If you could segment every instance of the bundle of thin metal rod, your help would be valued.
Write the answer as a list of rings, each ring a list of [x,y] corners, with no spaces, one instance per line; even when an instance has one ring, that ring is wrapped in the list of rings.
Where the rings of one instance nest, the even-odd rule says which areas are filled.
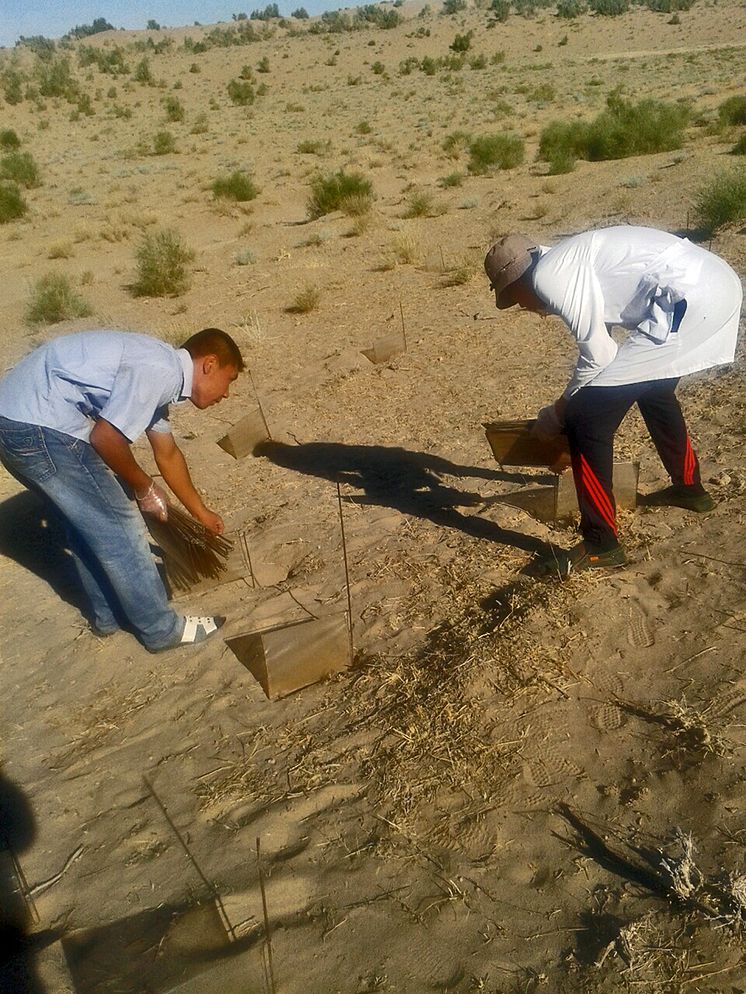
[[[227,560],[233,548],[232,541],[220,535],[215,535],[189,515],[169,503],[167,520],[163,522],[148,515],[145,519],[151,535],[161,551],[168,576],[173,586],[181,590],[187,590],[203,579],[220,577],[227,567]]]

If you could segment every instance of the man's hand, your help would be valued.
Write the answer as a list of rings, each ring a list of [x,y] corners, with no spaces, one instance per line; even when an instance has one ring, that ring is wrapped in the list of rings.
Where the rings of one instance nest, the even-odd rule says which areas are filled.
[[[554,405],[549,405],[539,410],[532,432],[533,436],[543,441],[550,441],[556,439],[562,432],[562,425],[558,416]]]
[[[168,515],[168,507],[166,493],[152,481],[149,487],[144,494],[135,493],[138,505],[142,513],[153,517],[163,522],[167,521]]]
[[[212,533],[218,535],[223,534],[225,530],[225,526],[221,516],[206,508],[194,516]]]

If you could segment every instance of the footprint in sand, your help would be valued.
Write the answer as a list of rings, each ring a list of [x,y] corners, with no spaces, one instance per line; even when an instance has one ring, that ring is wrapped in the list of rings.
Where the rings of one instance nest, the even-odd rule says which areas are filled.
[[[637,648],[647,648],[651,647],[656,643],[648,620],[643,610],[638,604],[630,603],[627,636],[630,645]]]

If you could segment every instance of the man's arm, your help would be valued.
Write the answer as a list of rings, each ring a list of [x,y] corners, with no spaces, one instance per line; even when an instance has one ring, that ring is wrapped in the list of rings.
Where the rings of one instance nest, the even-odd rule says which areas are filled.
[[[110,469],[119,477],[128,484],[137,497],[145,494],[153,482],[151,478],[139,465],[134,458],[129,441],[121,432],[106,420],[99,418],[92,429],[89,440],[93,448]]]
[[[224,523],[221,517],[206,507],[192,481],[185,458],[175,441],[171,433],[148,431],[147,435],[159,470],[164,480],[172,491],[192,515],[213,533],[221,535],[224,531]]]

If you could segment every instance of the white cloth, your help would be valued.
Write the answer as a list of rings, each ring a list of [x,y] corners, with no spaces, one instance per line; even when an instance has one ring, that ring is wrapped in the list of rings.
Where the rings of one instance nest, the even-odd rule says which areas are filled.
[[[584,386],[613,386],[676,377],[733,361],[743,293],[740,278],[722,259],[685,239],[647,227],[617,226],[572,236],[549,248],[541,247],[541,255],[532,275],[534,290],[549,312],[562,318],[578,342],[579,358],[565,393],[568,398]],[[687,309],[678,330],[673,330],[674,306],[685,299]],[[630,332],[624,342],[618,347],[609,332],[616,325]]]

